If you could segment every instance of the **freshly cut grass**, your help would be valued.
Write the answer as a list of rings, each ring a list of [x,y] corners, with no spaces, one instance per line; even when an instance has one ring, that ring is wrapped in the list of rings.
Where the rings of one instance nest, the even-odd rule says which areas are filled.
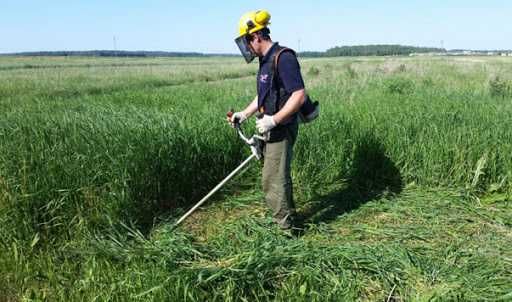
[[[4,276],[10,285],[20,289],[21,297],[57,300],[99,299],[104,300],[141,300],[182,299],[215,301],[236,300],[318,301],[333,300],[361,300],[382,301],[390,296],[395,300],[463,300],[468,301],[509,298],[512,267],[510,247],[512,214],[510,201],[482,206],[453,192],[438,192],[417,188],[409,188],[400,197],[376,199],[368,202],[355,211],[344,213],[334,223],[310,225],[307,234],[297,239],[288,239],[264,217],[253,217],[244,215],[229,223],[219,220],[196,221],[197,225],[209,224],[224,224],[199,243],[188,229],[172,231],[166,225],[156,228],[148,238],[128,226],[114,233],[98,234],[81,244],[75,243],[49,251],[32,250],[20,255],[13,270]],[[246,196],[241,196],[241,202],[234,198],[231,203],[234,211],[245,203]],[[207,211],[213,217],[221,205]],[[28,279],[10,278],[13,272]],[[26,266],[27,260],[36,265]]]

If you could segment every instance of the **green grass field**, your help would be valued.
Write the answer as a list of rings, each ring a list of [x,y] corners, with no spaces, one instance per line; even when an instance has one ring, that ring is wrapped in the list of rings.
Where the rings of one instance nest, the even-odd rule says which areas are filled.
[[[290,240],[272,224],[260,188],[260,163],[253,162],[250,169],[234,180],[176,230],[170,230],[174,221],[250,154],[224,119],[229,108],[241,109],[254,97],[256,64],[246,65],[240,58],[70,58],[0,57],[0,301],[512,301],[512,58],[489,57],[419,58],[392,57],[378,58],[301,59],[302,69],[309,95],[321,102],[321,117],[313,123],[301,126],[293,167],[294,192],[299,214],[308,226],[304,235]],[[254,121],[248,122],[245,131],[254,132]]]

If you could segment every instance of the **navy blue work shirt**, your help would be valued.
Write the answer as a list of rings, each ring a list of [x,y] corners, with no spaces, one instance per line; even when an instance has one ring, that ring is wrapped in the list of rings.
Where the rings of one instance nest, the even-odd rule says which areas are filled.
[[[279,87],[283,87],[288,95],[296,91],[304,89],[304,82],[301,74],[299,62],[294,54],[289,51],[285,51],[280,54],[277,69],[278,76],[277,79]],[[278,43],[274,43],[265,56],[259,58],[259,66],[260,66],[257,78],[258,84],[258,100],[264,98],[269,91],[272,79],[270,78],[272,73],[271,68],[272,70],[273,63],[268,61],[272,59],[272,55],[279,46]]]

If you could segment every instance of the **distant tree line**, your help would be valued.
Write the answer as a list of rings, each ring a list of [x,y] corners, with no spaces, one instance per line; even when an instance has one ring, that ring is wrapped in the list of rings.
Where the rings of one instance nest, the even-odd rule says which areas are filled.
[[[303,52],[299,54],[304,57],[328,57],[351,56],[381,56],[404,55],[408,55],[412,53],[446,52],[446,50],[441,48],[420,47],[397,45],[360,45],[356,46],[342,46],[331,48],[324,52]]]
[[[327,57],[350,56],[380,56],[407,55],[414,53],[445,52],[447,50],[439,48],[420,47],[397,45],[361,45],[357,46],[343,46],[331,48],[324,52],[316,51],[306,51],[299,54],[302,57]],[[238,56],[238,54],[207,54],[196,52],[177,52],[155,51],[139,51],[91,50],[89,51],[51,51],[29,52],[24,52],[12,54],[3,54],[6,55],[33,56],[87,56],[110,57],[191,57],[214,56]]]
[[[196,52],[176,52],[154,51],[129,51],[101,50],[91,50],[89,51],[50,51],[28,52],[24,52],[12,54],[10,55],[27,56],[86,56],[109,57],[194,57],[205,56],[204,54]]]

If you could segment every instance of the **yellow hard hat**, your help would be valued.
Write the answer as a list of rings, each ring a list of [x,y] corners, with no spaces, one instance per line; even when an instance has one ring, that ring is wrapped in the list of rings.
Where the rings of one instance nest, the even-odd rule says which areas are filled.
[[[259,10],[257,11],[253,11],[246,13],[240,18],[239,25],[239,33],[238,37],[240,37],[257,32],[267,27],[270,23],[270,19],[271,17],[269,12],[265,10]]]

